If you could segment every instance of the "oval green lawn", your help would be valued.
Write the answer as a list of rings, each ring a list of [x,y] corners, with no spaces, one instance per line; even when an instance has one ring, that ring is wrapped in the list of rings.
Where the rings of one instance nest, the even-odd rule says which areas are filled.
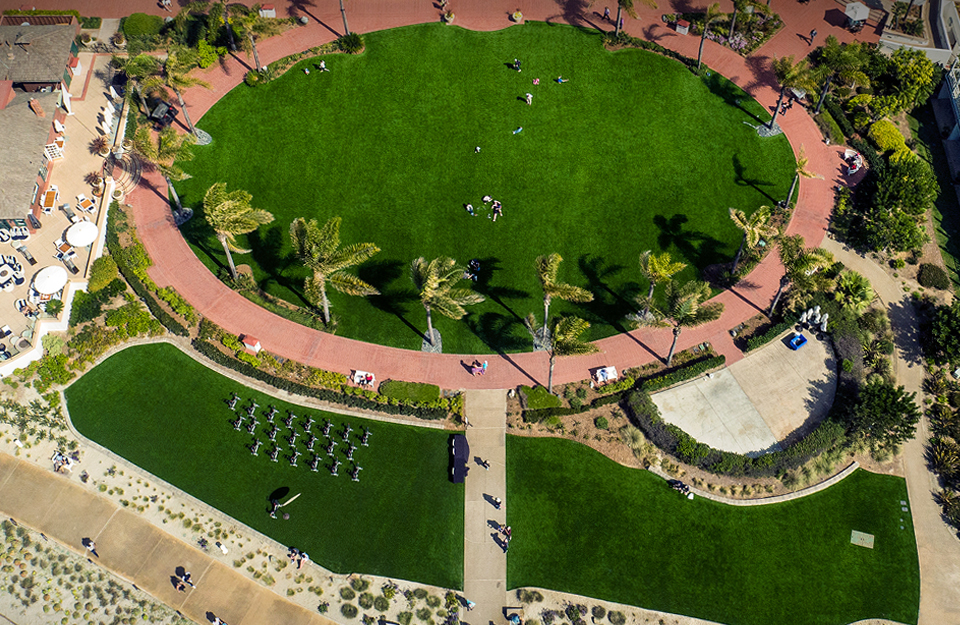
[[[567,440],[507,437],[507,521],[513,528],[508,563],[508,587],[537,586],[735,625],[841,625],[869,618],[884,618],[903,623],[917,623],[919,605],[919,564],[910,512],[902,512],[900,501],[908,499],[904,479],[860,470],[830,488],[793,501],[753,507],[730,506],[699,498],[687,501],[652,473],[623,467],[587,447]],[[852,529],[876,536],[873,550],[850,544]]]
[[[147,471],[285,545],[297,546],[322,566],[339,573],[364,572],[456,588],[462,586],[464,488],[448,480],[447,432],[336,415],[283,402],[247,388],[205,367],[168,343],[127,348],[91,369],[64,392],[72,423],[79,432]],[[289,464],[288,429],[282,423],[289,409],[301,417],[312,414],[321,463],[317,473],[307,467],[312,457],[302,435],[296,443],[302,454],[295,469]],[[235,431],[231,422],[254,397],[259,404],[257,437],[265,443],[254,458],[247,447],[254,437],[245,430]],[[269,494],[282,486],[302,495],[286,508],[290,520],[271,519],[267,514]],[[330,474],[320,428],[326,418],[332,420],[341,464],[337,478]],[[345,421],[354,427],[355,458],[363,467],[357,483],[351,481],[341,434]],[[271,463],[265,411],[270,404],[277,406],[279,461]],[[224,403],[234,391],[243,398],[234,414]],[[358,432],[370,427],[369,447],[359,446]]]
[[[530,340],[519,320],[543,307],[533,264],[536,255],[558,252],[564,257],[561,279],[592,289],[597,299],[588,305],[553,304],[555,312],[573,312],[592,322],[591,339],[619,333],[632,295],[647,288],[636,267],[643,250],[667,251],[691,265],[680,278],[691,278],[708,265],[731,261],[741,237],[727,216],[730,206],[750,212],[784,198],[792,178],[793,155],[785,136],[761,139],[752,126],[770,116],[734,84],[714,74],[701,80],[675,60],[640,50],[605,51],[598,33],[566,26],[530,23],[498,32],[473,32],[434,23],[368,34],[362,55],[326,56],[329,72],[302,73],[318,60],[304,61],[275,82],[253,88],[241,84],[217,103],[198,124],[214,137],[213,145],[196,148],[196,159],[183,165],[193,177],[177,185],[186,203],[199,211],[183,231],[203,261],[214,270],[226,265],[222,248],[205,225],[200,208],[204,191],[217,180],[252,193],[255,205],[275,213],[276,221],[239,242],[254,251],[235,260],[250,265],[264,290],[302,305],[303,269],[292,256],[287,231],[292,219],[343,217],[342,243],[373,242],[383,250],[358,271],[384,295],[368,299],[331,295],[342,336],[418,350],[426,319],[409,280],[409,263],[418,256],[481,260],[482,270],[475,289],[488,297],[460,322],[434,315],[447,353],[529,350]],[[494,223],[481,198],[489,194],[503,203],[503,215]],[[516,58],[523,60],[520,74],[507,66]],[[478,214],[472,218],[462,207],[470,202]],[[534,95],[530,107],[522,100],[526,92]]]

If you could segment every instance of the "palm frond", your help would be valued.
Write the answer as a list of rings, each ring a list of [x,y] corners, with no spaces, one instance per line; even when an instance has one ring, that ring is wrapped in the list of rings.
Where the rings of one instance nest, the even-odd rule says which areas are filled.
[[[328,275],[328,280],[331,286],[337,290],[348,295],[355,296],[366,296],[379,295],[379,291],[375,288],[362,280],[358,277],[342,271],[338,271]]]

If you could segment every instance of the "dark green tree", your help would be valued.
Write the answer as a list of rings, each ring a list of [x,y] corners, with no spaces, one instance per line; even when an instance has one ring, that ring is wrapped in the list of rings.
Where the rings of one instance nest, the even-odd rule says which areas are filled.
[[[910,439],[914,434],[921,415],[915,400],[916,393],[907,393],[903,386],[897,386],[881,380],[873,380],[860,389],[859,397],[851,418],[852,433],[866,438],[873,450],[884,449],[894,451],[904,442]]]
[[[926,346],[928,357],[938,364],[960,364],[960,298],[956,298],[949,306],[941,306],[936,309],[930,328],[929,338],[923,342]]]

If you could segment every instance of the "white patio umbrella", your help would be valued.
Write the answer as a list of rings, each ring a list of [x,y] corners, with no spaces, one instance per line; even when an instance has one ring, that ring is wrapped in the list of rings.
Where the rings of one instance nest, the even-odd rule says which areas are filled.
[[[854,2],[847,5],[845,9],[845,13],[852,21],[864,21],[869,17],[870,10],[867,6],[859,2]]]
[[[33,282],[33,286],[36,291],[41,294],[48,295],[59,292],[67,284],[68,275],[66,269],[61,266],[49,266],[40,270],[34,277]]]
[[[85,247],[91,244],[96,238],[98,234],[98,228],[94,223],[87,221],[81,221],[72,225],[67,229],[66,236],[66,241],[71,245],[75,247]]]

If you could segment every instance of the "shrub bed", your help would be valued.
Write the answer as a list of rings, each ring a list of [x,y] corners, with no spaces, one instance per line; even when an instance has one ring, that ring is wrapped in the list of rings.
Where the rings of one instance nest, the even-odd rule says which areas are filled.
[[[714,357],[710,357],[703,360],[697,361],[678,369],[659,374],[643,381],[639,387],[644,391],[650,393],[696,377],[710,370],[723,366],[725,363],[725,356],[721,355]]]
[[[601,396],[597,398],[590,403],[582,405],[578,408],[557,406],[538,409],[530,409],[522,411],[522,417],[525,423],[537,423],[554,416],[565,416],[583,413],[598,407],[620,402],[624,392]]]
[[[440,389],[437,385],[395,380],[387,380],[380,384],[379,391],[384,396],[406,401],[423,402],[423,403],[437,401],[441,398]]]
[[[676,426],[664,422],[656,405],[644,390],[636,390],[628,393],[624,404],[626,413],[631,422],[639,428],[649,440],[661,450],[682,461],[712,473],[737,477],[772,477],[800,466],[812,458],[844,441],[844,425],[830,419],[825,420],[809,435],[788,448],[753,458],[739,454],[717,450],[697,441]]]
[[[748,339],[743,350],[745,352],[749,352],[757,349],[776,339],[779,335],[793,326],[796,320],[789,318],[773,325],[762,334],[753,336]]]
[[[369,390],[346,387],[343,393],[328,389],[311,387],[294,381],[279,377],[257,368],[249,363],[241,361],[226,354],[213,344],[200,338],[192,340],[193,347],[206,357],[243,375],[262,381],[278,389],[307,397],[311,397],[350,408],[374,411],[394,415],[411,416],[427,420],[436,420],[446,418],[449,410],[437,407],[423,407],[395,404],[388,398]]]
[[[942,290],[948,289],[950,285],[949,277],[943,269],[937,265],[926,263],[922,263],[919,267],[917,277],[919,284],[926,288],[934,288]]]
[[[605,395],[612,393],[619,393],[627,390],[633,387],[637,380],[630,376],[625,376],[619,380],[596,388],[597,393]]]
[[[560,398],[548,392],[547,388],[540,386],[533,387],[525,386],[521,386],[520,391],[524,399],[524,405],[530,410],[537,410],[560,407],[562,403]]]

